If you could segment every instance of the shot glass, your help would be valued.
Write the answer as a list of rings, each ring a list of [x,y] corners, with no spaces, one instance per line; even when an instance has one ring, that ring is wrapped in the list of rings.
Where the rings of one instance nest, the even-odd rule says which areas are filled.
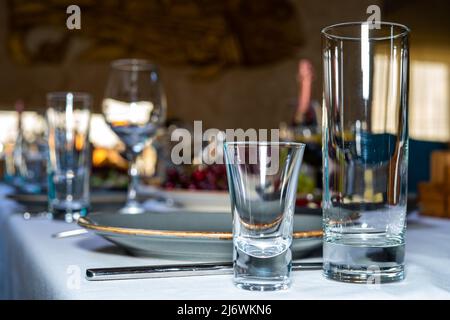
[[[293,224],[293,219],[299,170],[301,165],[305,145],[300,143],[258,142],[226,142],[224,146],[233,221],[233,244],[234,282],[237,287],[248,290],[257,291],[269,291],[287,289],[290,285],[291,281],[290,277],[292,258],[290,247],[292,242]]]
[[[91,162],[90,149],[88,141],[91,111],[91,96],[84,93],[58,92],[47,94],[48,108],[46,114],[48,130],[48,145],[49,153],[47,170],[48,176],[48,200],[49,212],[57,219],[63,219],[67,222],[71,222],[87,214],[89,207],[89,181]]]

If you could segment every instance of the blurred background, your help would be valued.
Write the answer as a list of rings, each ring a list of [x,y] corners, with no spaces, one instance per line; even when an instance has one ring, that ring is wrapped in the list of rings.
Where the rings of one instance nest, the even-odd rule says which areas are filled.
[[[67,90],[88,92],[94,96],[95,131],[90,137],[95,147],[113,150],[119,142],[102,121],[101,104],[111,61],[120,58],[146,58],[159,65],[167,100],[169,122],[190,126],[194,120],[203,120],[203,128],[282,128],[286,139],[292,138],[309,142],[312,151],[305,161],[311,165],[312,189],[320,186],[320,104],[322,95],[321,28],[338,22],[367,20],[367,6],[378,5],[381,9],[381,20],[405,24],[411,28],[411,57],[409,114],[410,146],[410,191],[415,194],[418,182],[430,180],[430,157],[433,150],[447,149],[450,138],[450,21],[450,2],[442,0],[352,0],[330,1],[304,0],[228,0],[218,1],[196,0],[156,0],[152,1],[130,0],[80,0],[76,1],[62,0],[35,1],[29,0],[0,0],[0,140],[3,154],[16,141],[18,124],[17,105],[24,109],[22,125],[25,131],[41,130],[39,116],[45,109],[46,92]],[[81,9],[81,30],[67,30],[66,25],[66,7],[76,3]],[[116,158],[110,161],[125,170],[127,163]],[[97,152],[97,162],[113,157]]]

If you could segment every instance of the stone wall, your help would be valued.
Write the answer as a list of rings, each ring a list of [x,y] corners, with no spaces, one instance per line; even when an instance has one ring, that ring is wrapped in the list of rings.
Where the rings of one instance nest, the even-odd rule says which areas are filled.
[[[321,44],[320,31],[324,26],[338,22],[363,20],[367,17],[366,12],[367,5],[380,3],[380,1],[368,0],[319,1],[315,0],[293,0],[292,4],[298,18],[298,33],[287,30],[286,34],[298,35],[298,50],[292,55],[280,55],[261,63],[249,63],[242,59],[219,68],[205,68],[194,61],[182,61],[178,63],[164,62],[161,67],[162,76],[166,90],[170,117],[180,118],[186,121],[203,120],[205,126],[223,128],[238,127],[275,128],[281,120],[287,120],[290,114],[289,104],[296,98],[297,92],[296,75],[298,58],[307,58],[313,61],[317,74],[313,91],[314,98],[320,100],[321,94]],[[69,52],[62,61],[53,62],[36,62],[20,63],[12,59],[7,43],[10,34],[8,16],[7,1],[0,0],[0,109],[10,110],[15,100],[19,98],[24,99],[29,108],[43,109],[45,104],[45,93],[49,91],[63,90],[86,91],[94,94],[96,111],[100,111],[100,104],[108,71],[109,60],[104,56],[97,59],[77,59],[75,53],[82,50],[82,41],[69,48]],[[142,37],[138,31],[132,35],[134,47],[139,48]],[[267,45],[276,44],[275,38],[266,37]],[[296,28],[296,24],[286,24],[285,28]],[[82,19],[82,30],[73,32],[85,32]],[[168,41],[173,41],[168,33]]]

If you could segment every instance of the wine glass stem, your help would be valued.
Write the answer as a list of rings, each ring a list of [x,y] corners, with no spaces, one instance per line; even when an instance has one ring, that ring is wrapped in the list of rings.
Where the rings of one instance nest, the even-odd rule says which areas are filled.
[[[132,155],[130,162],[129,173],[130,181],[128,190],[127,203],[136,202],[137,194],[137,189],[139,181],[139,177],[137,165],[137,157],[136,155]]]

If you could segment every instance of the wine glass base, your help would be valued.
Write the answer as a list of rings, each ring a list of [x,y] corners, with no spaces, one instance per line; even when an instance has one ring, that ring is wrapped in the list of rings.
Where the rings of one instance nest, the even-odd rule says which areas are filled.
[[[143,206],[137,202],[131,202],[124,205],[126,206],[122,208],[118,211],[122,214],[140,214],[144,212],[145,212],[145,210]]]

